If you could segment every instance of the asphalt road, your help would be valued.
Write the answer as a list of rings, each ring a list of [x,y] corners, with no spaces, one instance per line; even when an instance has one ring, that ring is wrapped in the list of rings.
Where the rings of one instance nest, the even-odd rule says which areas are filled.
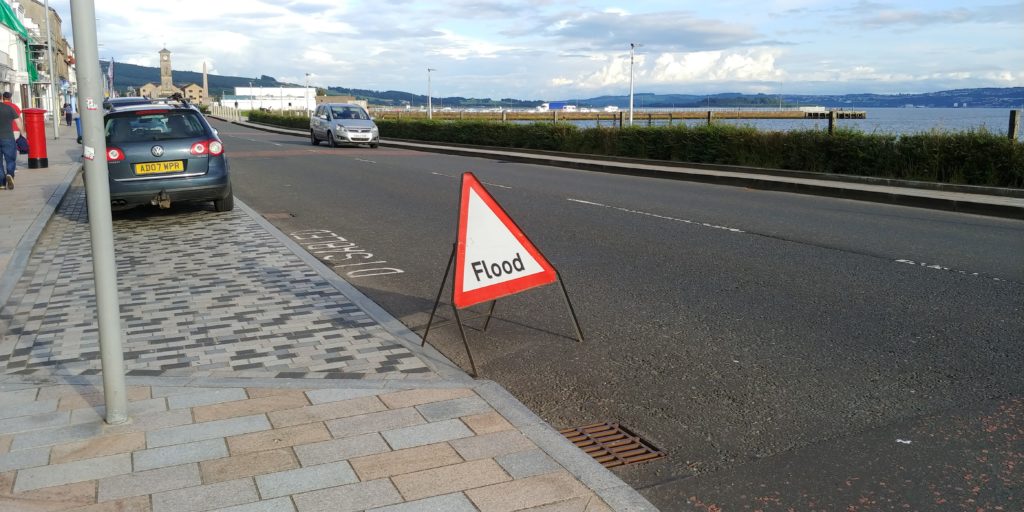
[[[570,427],[617,420],[669,454],[664,459],[617,469],[617,473],[663,510],[741,509],[795,510],[956,510],[981,503],[1020,511],[1024,484],[1024,259],[1024,222],[837,199],[581,171],[393,149],[312,147],[307,140],[215,122],[230,155],[236,196],[265,215],[401,321],[422,334],[455,238],[460,173],[472,170],[562,274],[587,339],[577,342],[558,287],[550,286],[500,300],[489,332],[467,331],[481,377],[498,381],[556,428]],[[455,327],[432,330],[429,341],[459,365],[469,367]]]

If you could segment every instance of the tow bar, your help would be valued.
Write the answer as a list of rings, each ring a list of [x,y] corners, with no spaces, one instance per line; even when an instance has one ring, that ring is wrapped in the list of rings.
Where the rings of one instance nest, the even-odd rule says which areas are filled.
[[[166,209],[170,208],[171,203],[171,199],[169,195],[164,191],[162,191],[151,199],[151,204],[157,206],[161,209]]]

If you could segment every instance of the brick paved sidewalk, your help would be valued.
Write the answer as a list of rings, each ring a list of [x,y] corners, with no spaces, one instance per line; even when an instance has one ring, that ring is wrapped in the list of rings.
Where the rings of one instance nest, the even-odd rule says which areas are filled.
[[[237,200],[235,211],[219,215],[201,206],[115,216],[114,227],[131,423],[105,425],[88,226],[82,187],[71,184],[80,148],[67,130],[60,139],[49,141],[50,169],[18,172],[18,187],[2,196],[8,210],[7,241],[0,245],[0,512],[63,511],[93,512],[386,510],[390,511],[533,510],[557,511],[656,510],[638,493],[571,444],[495,382],[473,380],[429,346],[422,349],[412,332]]]
[[[438,379],[437,374],[381,325],[243,210],[221,213],[184,206],[168,213],[150,210],[137,214],[120,214],[114,218],[120,312],[124,329],[124,357],[128,375],[248,376],[367,379]],[[91,252],[84,188],[73,185],[39,241],[22,277],[1,314],[11,322],[5,337],[15,338],[11,355],[0,354],[0,364],[17,373],[98,374],[100,357]]]
[[[635,492],[574,447],[495,384],[483,381],[443,386],[397,382],[356,384],[349,381],[213,380],[170,378],[129,378],[131,424],[105,426],[98,378],[39,379],[5,375],[0,382],[0,511],[150,511],[154,512],[229,511],[511,511],[515,510],[582,511],[629,510],[653,510]]]

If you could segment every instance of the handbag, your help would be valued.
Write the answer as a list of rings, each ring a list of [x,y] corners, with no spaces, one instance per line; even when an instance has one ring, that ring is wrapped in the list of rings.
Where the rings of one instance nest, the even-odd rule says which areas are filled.
[[[29,151],[29,144],[27,140],[24,135],[20,135],[16,140],[17,149],[20,154],[27,154]]]

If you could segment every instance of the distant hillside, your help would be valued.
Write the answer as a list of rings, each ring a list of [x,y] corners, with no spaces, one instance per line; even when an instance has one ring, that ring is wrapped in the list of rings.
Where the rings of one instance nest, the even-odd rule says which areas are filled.
[[[962,89],[915,94],[882,95],[878,94],[815,95],[722,93],[710,95],[636,93],[634,97],[634,108],[685,108],[772,107],[817,106],[853,109],[874,107],[963,107],[1024,108],[1024,87],[990,88]],[[434,108],[533,108],[544,102],[559,101],[583,107],[600,108],[611,105],[628,109],[629,95],[569,99],[553,98],[538,100],[449,97],[433,97]],[[418,107],[427,105],[427,95],[392,90],[380,91],[330,86],[328,92],[335,95],[350,95],[374,105],[402,107],[408,105]],[[236,87],[260,86],[265,87],[291,86],[301,88],[301,84],[284,83],[265,75],[258,78],[214,75],[208,75],[211,98],[216,98],[226,93],[231,95]],[[121,91],[131,88],[136,89],[148,82],[159,83],[159,68],[115,62],[115,88]],[[173,71],[174,84],[202,83],[202,74],[198,72]],[[109,63],[101,62],[104,74]]]
[[[404,106],[410,104],[415,107],[427,106],[427,96],[400,91],[379,91],[347,88],[338,86],[332,86],[327,89],[333,94],[350,95],[374,105],[395,106]],[[485,98],[441,97],[434,96],[431,102],[435,108],[451,107],[488,109],[493,108],[532,108],[542,104],[544,100],[524,100],[508,98],[498,99]]]
[[[783,96],[788,101],[793,101],[802,104],[814,104],[829,106],[854,108],[859,107],[902,107],[906,106],[927,107],[965,107],[1024,108],[1024,87],[1012,88],[987,88],[961,89],[915,94],[880,95],[874,94],[851,94],[835,96],[815,96],[811,95],[799,96]]]
[[[160,73],[159,68],[134,65],[114,61],[114,86],[116,90],[123,92],[128,89],[137,89],[147,83],[160,83]],[[218,99],[223,93],[234,94],[234,87],[249,87],[250,83],[255,87],[297,86],[293,84],[278,82],[275,78],[264,75],[258,78],[252,77],[237,77],[208,74],[209,89],[208,96]],[[173,82],[177,85],[192,83],[202,84],[202,72],[180,71],[174,70],[172,76]],[[105,75],[109,62],[101,61],[101,69]]]
[[[819,106],[848,109],[909,106],[938,108],[959,107],[1024,108],[1024,87],[1011,88],[990,88],[964,89],[915,94],[882,95],[876,94],[817,95],[782,95],[723,93],[709,95],[634,93],[634,108],[716,108],[745,107],[758,108],[808,106]],[[533,108],[544,102],[558,101],[579,106],[599,109],[610,105],[628,109],[629,101],[628,95],[586,98],[535,100],[450,97],[433,98],[434,107],[473,108]],[[398,91],[374,91],[333,86],[328,89],[335,94],[351,95],[375,105],[404,106],[412,102],[413,106],[426,105],[427,96]]]
[[[1024,108],[1024,87],[1011,88],[990,88],[964,89],[915,94],[882,95],[878,94],[804,95],[783,94],[779,95],[728,93],[709,95],[664,94],[634,94],[634,108],[766,107],[821,106],[847,109],[909,106],[938,108],[961,107]],[[629,100],[628,95],[565,100],[576,105],[599,108],[610,104],[627,109]]]

